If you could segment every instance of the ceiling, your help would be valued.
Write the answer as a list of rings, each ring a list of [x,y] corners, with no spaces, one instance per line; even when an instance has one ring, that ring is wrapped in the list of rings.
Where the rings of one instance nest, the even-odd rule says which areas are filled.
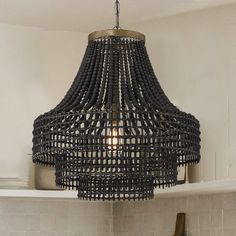
[[[115,0],[0,0],[0,23],[12,24],[45,28],[51,30],[61,30],[78,31],[87,33],[99,29],[112,28],[114,25],[114,9],[113,5]],[[219,5],[236,2],[236,0],[120,0],[121,4],[121,25],[124,28],[133,24],[137,24],[141,22],[180,13],[207,8]]]

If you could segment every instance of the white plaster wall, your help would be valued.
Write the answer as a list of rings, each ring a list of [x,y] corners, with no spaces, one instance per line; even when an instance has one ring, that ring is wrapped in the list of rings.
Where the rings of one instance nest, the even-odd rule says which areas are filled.
[[[0,147],[1,151],[0,160],[0,177],[26,177],[30,175],[30,169],[32,166],[30,153],[32,146],[32,130],[33,120],[39,115],[52,108],[62,99],[72,82],[76,74],[85,50],[87,35],[80,33],[66,32],[46,31],[42,29],[7,25],[0,24],[0,134]]]
[[[200,165],[194,169],[195,181],[231,178],[236,178],[236,94],[235,90],[236,86],[236,4],[208,9],[146,22],[132,27],[146,34],[147,38],[146,44],[151,60],[163,89],[171,100],[183,110],[192,113],[200,120],[201,126],[201,144],[202,148],[201,151],[202,159]]]

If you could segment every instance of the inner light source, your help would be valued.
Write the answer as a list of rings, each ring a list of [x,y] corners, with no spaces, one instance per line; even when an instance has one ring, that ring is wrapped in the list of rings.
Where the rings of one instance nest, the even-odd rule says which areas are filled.
[[[114,150],[114,151],[118,149],[119,141],[119,130],[116,128],[111,128],[111,130],[108,135],[108,149],[112,151]]]

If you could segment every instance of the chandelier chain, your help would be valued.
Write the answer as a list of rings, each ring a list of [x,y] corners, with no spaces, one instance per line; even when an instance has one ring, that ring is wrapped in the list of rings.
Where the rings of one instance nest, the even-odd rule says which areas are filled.
[[[116,0],[114,4],[116,19],[116,23],[114,29],[120,29],[120,21],[119,17],[120,13],[120,4],[119,0]]]

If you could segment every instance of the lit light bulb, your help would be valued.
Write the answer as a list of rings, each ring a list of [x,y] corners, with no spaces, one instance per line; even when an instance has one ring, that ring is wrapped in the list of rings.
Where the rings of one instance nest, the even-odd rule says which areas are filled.
[[[119,132],[117,128],[111,128],[110,132],[108,134],[108,142],[107,140],[108,145],[108,149],[112,151],[116,151],[118,149],[119,141],[118,136],[119,138]]]

